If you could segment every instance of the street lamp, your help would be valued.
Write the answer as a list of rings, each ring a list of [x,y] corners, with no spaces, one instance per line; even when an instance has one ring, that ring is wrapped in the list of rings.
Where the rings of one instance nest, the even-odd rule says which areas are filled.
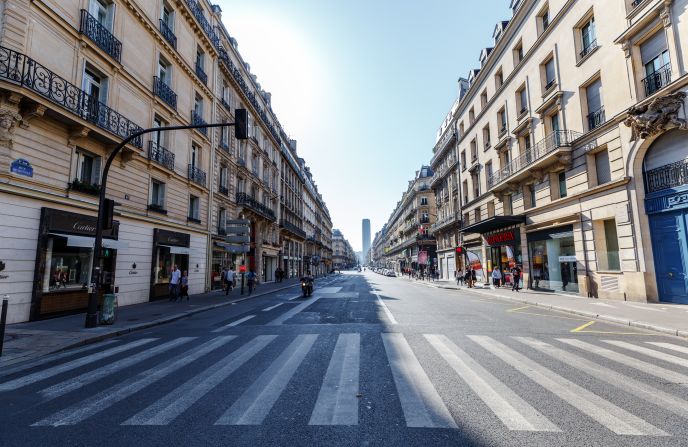
[[[102,236],[103,230],[112,228],[112,222],[114,202],[105,198],[107,180],[110,167],[118,153],[131,141],[147,133],[178,130],[225,127],[235,126],[235,137],[240,140],[248,139],[248,115],[246,109],[235,109],[235,123],[225,123],[203,124],[157,127],[140,130],[130,135],[117,145],[109,154],[103,169],[101,187],[99,195],[98,212],[94,249],[94,256],[89,294],[88,308],[85,321],[85,328],[92,328],[97,326],[98,293],[101,283],[100,263],[102,256]]]

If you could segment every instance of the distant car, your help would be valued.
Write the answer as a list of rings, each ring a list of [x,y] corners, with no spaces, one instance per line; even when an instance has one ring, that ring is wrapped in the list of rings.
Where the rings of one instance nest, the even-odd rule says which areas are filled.
[[[386,276],[391,277],[396,277],[396,273],[392,270],[388,270],[386,274]]]

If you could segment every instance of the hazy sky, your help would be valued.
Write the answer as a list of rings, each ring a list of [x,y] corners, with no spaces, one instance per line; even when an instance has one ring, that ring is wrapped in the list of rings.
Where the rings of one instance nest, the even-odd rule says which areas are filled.
[[[416,170],[430,161],[437,130],[456,98],[458,77],[479,66],[478,56],[483,47],[490,46],[493,28],[498,21],[510,17],[509,0],[483,0],[477,3],[464,0],[427,0],[423,2],[402,0],[215,0],[222,7],[224,24],[239,44],[239,50],[264,89],[272,93],[273,108],[286,132],[298,141],[298,154],[307,160],[330,211],[335,229],[339,227],[357,252],[361,247],[361,218],[370,218],[372,237],[386,221]]]

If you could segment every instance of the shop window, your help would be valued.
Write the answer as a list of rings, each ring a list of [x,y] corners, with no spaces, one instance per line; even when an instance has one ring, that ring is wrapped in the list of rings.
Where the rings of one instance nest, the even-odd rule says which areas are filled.
[[[569,227],[556,229],[550,231],[528,234],[528,244],[531,268],[531,287],[535,289],[579,293],[577,265],[577,261],[572,229]]]
[[[200,222],[200,201],[199,197],[190,194],[189,202],[188,219],[194,221]]]
[[[598,263],[598,269],[604,271],[620,271],[620,266],[619,247],[617,231],[615,219],[609,219],[594,222],[595,242],[596,252]]]
[[[100,179],[101,157],[91,153],[82,149],[77,149],[76,154],[77,163],[76,167],[75,180],[82,184],[96,186],[100,184]]]
[[[165,210],[165,191],[166,187],[165,183],[157,180],[151,180],[151,193],[150,202],[151,206],[160,210]]]

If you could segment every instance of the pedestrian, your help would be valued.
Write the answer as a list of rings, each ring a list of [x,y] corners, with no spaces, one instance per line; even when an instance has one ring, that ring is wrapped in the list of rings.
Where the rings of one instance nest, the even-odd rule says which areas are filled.
[[[256,274],[252,268],[246,276],[248,287],[249,295],[251,295],[254,289],[256,281]]]
[[[511,269],[513,285],[512,286],[512,291],[519,291],[521,272],[521,271],[518,265],[516,265]]]
[[[228,295],[234,287],[235,276],[236,276],[233,266],[230,266],[225,273],[225,282],[226,284],[225,295]]]
[[[502,276],[501,270],[499,266],[498,266],[493,269],[492,274],[493,284],[495,288],[499,288],[501,284]]]
[[[188,277],[188,273],[187,271],[183,271],[180,281],[181,287],[181,291],[179,299],[180,303],[182,301],[185,296],[189,302],[190,298],[188,292],[189,288]]]
[[[471,286],[474,288],[477,282],[477,274],[475,269],[471,269],[470,271],[471,275]]]
[[[470,267],[466,267],[464,275],[464,281],[465,283],[468,288],[472,288],[471,277],[471,271]]]
[[[181,276],[181,272],[178,269],[176,264],[174,264],[170,275],[170,279],[169,286],[170,296],[169,301],[176,301],[179,293],[179,284]]]

